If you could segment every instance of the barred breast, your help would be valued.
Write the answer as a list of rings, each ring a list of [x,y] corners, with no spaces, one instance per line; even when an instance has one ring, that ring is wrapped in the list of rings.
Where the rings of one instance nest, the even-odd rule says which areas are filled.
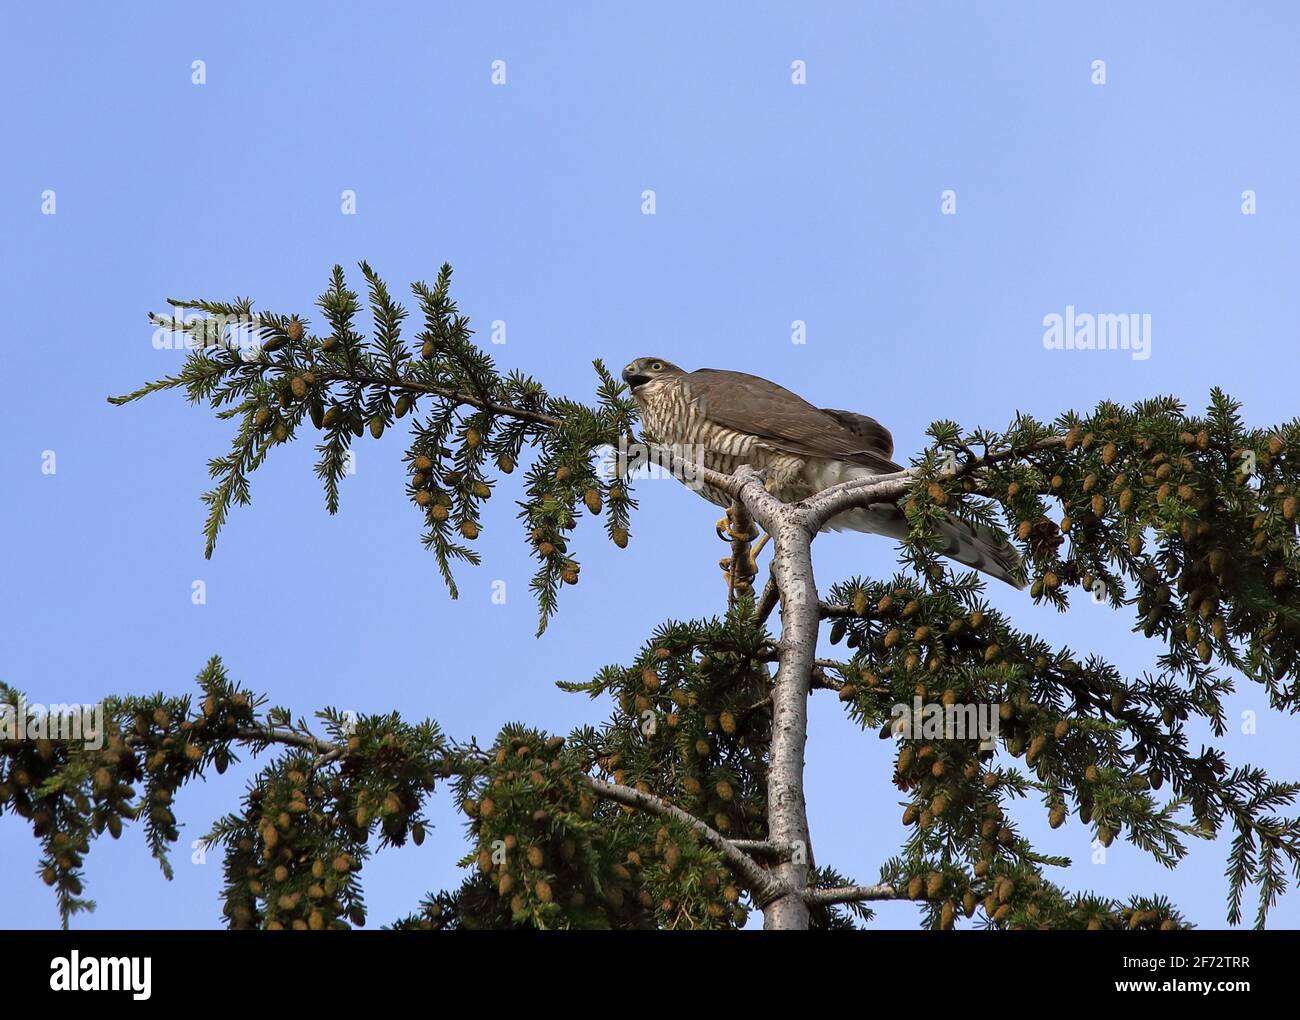
[[[799,500],[810,494],[811,490],[802,479],[804,458],[782,453],[773,449],[754,436],[718,425],[703,415],[695,402],[685,399],[680,386],[670,379],[653,380],[639,389],[636,397],[642,410],[642,422],[645,429],[664,445],[682,447],[681,454],[685,459],[721,473],[732,474],[742,463],[764,471],[774,480],[778,497],[787,501]],[[698,482],[691,485],[706,499],[719,506],[729,506],[732,499],[720,490]]]

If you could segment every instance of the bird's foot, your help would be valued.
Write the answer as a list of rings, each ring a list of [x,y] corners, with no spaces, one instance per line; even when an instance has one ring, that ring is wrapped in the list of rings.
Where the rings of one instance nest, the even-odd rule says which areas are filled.
[[[715,523],[715,532],[721,540],[729,542],[750,542],[759,537],[759,532],[751,526],[749,532],[737,532],[732,517],[732,512],[729,508],[727,513]]]

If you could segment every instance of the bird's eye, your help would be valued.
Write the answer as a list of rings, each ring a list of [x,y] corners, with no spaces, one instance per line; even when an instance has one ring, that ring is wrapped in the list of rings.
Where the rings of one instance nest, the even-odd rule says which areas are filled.
[[[651,367],[653,371],[661,371],[663,366],[661,362],[655,361]]]

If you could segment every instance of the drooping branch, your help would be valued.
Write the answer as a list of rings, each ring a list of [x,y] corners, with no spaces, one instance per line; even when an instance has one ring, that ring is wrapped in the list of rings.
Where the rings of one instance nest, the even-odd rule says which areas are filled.
[[[403,376],[387,377],[358,372],[324,372],[317,374],[320,382],[350,382],[379,387],[400,393],[421,394],[439,397],[456,406],[468,406],[497,415],[548,427],[556,427],[562,424],[562,420],[554,416],[468,393]],[[111,398],[112,403],[122,402],[123,398]]]
[[[637,809],[658,817],[672,818],[693,830],[702,841],[719,852],[730,866],[751,890],[755,903],[761,905],[786,893],[783,885],[771,872],[761,867],[735,844],[693,815],[659,797],[627,787],[592,778],[588,781],[596,795]]]
[[[620,784],[607,782],[595,777],[584,777],[593,795],[639,810],[656,817],[670,818],[687,826],[706,844],[716,850],[751,891],[756,903],[764,903],[784,893],[784,886],[772,873],[758,864],[754,856],[769,856],[780,851],[766,843],[730,840],[695,816],[660,797]],[[347,753],[347,746],[301,731],[267,725],[241,727],[236,737],[254,744],[277,744],[305,749],[329,758],[341,757]],[[472,772],[472,766],[486,759],[486,753],[476,749],[457,748],[442,759],[443,769],[449,774]]]

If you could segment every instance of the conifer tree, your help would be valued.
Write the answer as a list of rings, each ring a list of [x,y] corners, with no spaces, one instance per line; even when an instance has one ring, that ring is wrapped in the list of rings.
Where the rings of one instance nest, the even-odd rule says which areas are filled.
[[[795,505],[780,504],[751,469],[703,479],[730,494],[726,604],[716,618],[659,625],[634,659],[566,689],[611,702],[609,722],[559,735],[511,721],[487,747],[459,741],[432,722],[380,715],[351,720],[323,706],[311,722],[237,683],[215,657],[200,670],[193,695],[108,698],[103,747],[7,734],[0,743],[0,811],[30,824],[63,923],[85,908],[83,863],[93,840],[139,824],[165,873],[178,830],[172,803],[185,784],[251,754],[269,756],[249,790],[204,838],[224,854],[224,921],[232,928],[317,929],[367,923],[359,875],[374,852],[424,838],[431,797],[450,795],[471,824],[462,885],[426,895],[395,928],[732,928],[758,909],[767,928],[848,928],[866,921],[876,900],[912,899],[923,927],[949,929],[965,917],[986,928],[1172,929],[1187,924],[1174,903],[1153,892],[1118,900],[1061,887],[1051,874],[1069,861],[1037,852],[1010,817],[1012,800],[1036,801],[1052,826],[1087,826],[1104,846],[1122,837],[1171,868],[1186,856],[1190,841],[1231,831],[1226,919],[1259,924],[1300,867],[1300,821],[1283,815],[1300,788],[1188,743],[1186,723],[1201,718],[1221,737],[1233,675],[1262,686],[1277,711],[1298,709],[1300,421],[1262,430],[1245,426],[1234,401],[1216,391],[1203,415],[1170,398],[1064,413],[1052,423],[1019,416],[1001,432],[934,423],[929,445],[907,471],[844,484]],[[230,453],[211,459],[205,537],[209,556],[231,508],[250,502],[250,476],[278,447],[312,436],[328,511],[335,512],[351,444],[405,431],[408,498],[452,598],[457,565],[473,565],[485,507],[507,475],[522,467],[522,542],[533,560],[540,633],[580,574],[579,539],[626,546],[632,536],[635,480],[602,471],[600,452],[637,436],[636,406],[599,360],[591,403],[553,395],[532,377],[499,373],[450,297],[451,267],[412,288],[420,326],[407,346],[407,311],[363,262],[364,301],[337,266],[318,304],[320,320],[254,310],[252,301],[176,301],[155,323],[185,334],[193,346],[181,371],[112,401],[116,405],[175,388],[234,426]],[[805,810],[803,765],[809,697],[833,697],[865,732],[895,736],[900,703],[935,721],[898,739],[893,775],[908,839],[865,885],[816,859]],[[937,554],[937,524],[946,513],[1005,530],[1022,552],[1029,598],[1065,610],[1074,598],[1105,602],[1155,644],[1153,673],[1127,678],[1099,656],[1051,646],[987,605],[977,575],[954,572]],[[903,570],[891,579],[848,578],[818,589],[809,550],[821,524],[845,508],[898,500],[911,524]],[[954,731],[949,707],[997,705],[998,747],[988,748]],[[760,525],[774,540],[769,577],[760,585],[751,546]],[[816,656],[823,624],[840,657]],[[258,337],[251,351],[235,342],[241,327]]]

